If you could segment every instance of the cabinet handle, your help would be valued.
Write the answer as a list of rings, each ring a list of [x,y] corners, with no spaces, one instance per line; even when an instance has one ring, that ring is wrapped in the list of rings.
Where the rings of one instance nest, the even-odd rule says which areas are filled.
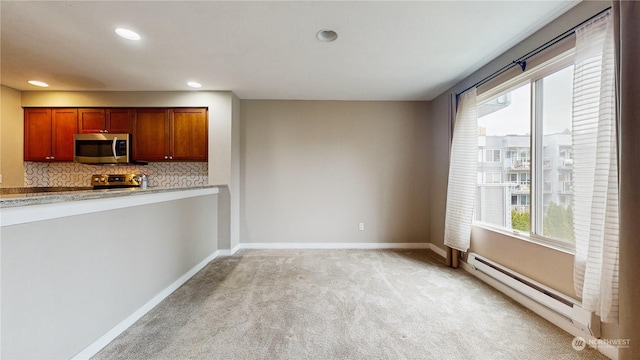
[[[118,139],[115,135],[112,144],[112,148],[113,156],[115,161],[118,162],[118,158],[116,150],[116,147]]]
[[[168,156],[164,156],[164,159],[168,159]]]
[[[168,156],[170,157],[168,158],[172,160],[173,159],[172,156]]]

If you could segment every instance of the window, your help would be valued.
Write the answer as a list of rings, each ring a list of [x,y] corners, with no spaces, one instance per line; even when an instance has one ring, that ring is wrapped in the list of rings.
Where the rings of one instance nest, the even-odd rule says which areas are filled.
[[[502,146],[509,155],[509,160],[499,169],[505,172],[505,177],[509,179],[509,183],[493,184],[486,182],[478,184],[478,192],[476,196],[475,220],[484,223],[502,228],[513,229],[512,224],[514,220],[512,214],[514,207],[520,210],[528,216],[528,209],[521,208],[518,195],[528,193],[529,189],[523,189],[519,186],[522,178],[519,173],[523,171],[528,173],[521,156],[529,153],[527,149],[530,145],[530,85],[525,83],[509,91],[497,94],[478,107],[478,126],[486,130],[485,141],[486,145],[495,147]],[[478,171],[486,172],[488,167],[495,166],[482,161],[478,166]],[[496,99],[508,99],[508,101],[500,101]],[[507,170],[511,171],[506,175]]]
[[[485,183],[500,183],[501,181],[501,173],[497,172],[489,172],[485,174]]]
[[[512,195],[511,198],[511,205],[514,206],[526,206],[530,205],[530,196],[525,194],[526,195]]]
[[[500,150],[496,149],[486,149],[485,152],[485,161],[488,162],[500,162]]]
[[[484,150],[485,160],[491,157],[499,161],[499,154],[504,150],[505,160],[501,165],[501,176],[505,179],[504,183],[493,182],[486,176],[478,185],[474,219],[476,223],[518,232],[535,240],[569,248],[573,247],[572,172],[572,114],[573,70],[570,55],[565,54],[560,58],[525,73],[520,77],[478,95],[478,127],[482,129],[483,145],[493,148]],[[478,172],[486,172],[492,164],[478,163]]]
[[[546,237],[570,242],[574,242],[573,227],[573,212],[571,207],[572,167],[571,149],[572,145],[572,126],[571,122],[573,86],[573,66],[569,66],[535,81],[534,87],[539,99],[534,121],[537,127],[536,132],[542,135],[538,142],[536,151],[542,158],[550,158],[551,162],[559,166],[547,168],[543,166],[537,173],[537,179],[541,182],[552,182],[559,178],[559,185],[551,187],[557,191],[543,192],[538,196],[541,221],[536,221],[536,233]]]

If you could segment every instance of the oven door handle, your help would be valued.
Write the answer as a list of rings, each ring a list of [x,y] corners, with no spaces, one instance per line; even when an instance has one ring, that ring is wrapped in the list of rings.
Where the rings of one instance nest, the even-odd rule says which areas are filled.
[[[116,162],[118,161],[118,157],[116,151],[116,146],[118,138],[116,137],[114,137],[112,144],[112,148],[113,156]]]

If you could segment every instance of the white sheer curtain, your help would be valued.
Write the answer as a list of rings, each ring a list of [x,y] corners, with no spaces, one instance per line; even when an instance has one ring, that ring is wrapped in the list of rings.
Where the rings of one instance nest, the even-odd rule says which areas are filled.
[[[452,142],[447,194],[445,225],[444,244],[454,249],[465,252],[469,249],[471,225],[475,200],[477,181],[478,147],[476,99],[476,88],[472,88],[459,96]]]
[[[604,322],[618,322],[618,260],[619,256],[618,215],[618,168],[615,99],[615,71],[613,21],[611,13],[607,12],[576,30],[576,57],[575,61],[573,119],[574,179],[574,229],[576,241],[576,249],[574,269],[574,282],[576,294],[581,297],[583,308],[597,313]]]

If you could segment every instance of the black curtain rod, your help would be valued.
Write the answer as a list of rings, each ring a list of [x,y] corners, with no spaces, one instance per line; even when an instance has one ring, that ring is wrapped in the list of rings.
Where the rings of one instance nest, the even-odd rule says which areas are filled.
[[[602,14],[611,9],[611,7],[608,7],[578,24],[563,33],[559,35],[514,61],[510,63],[479,81],[473,85],[456,94],[456,104],[459,95],[475,87],[477,87],[491,80],[517,65],[521,67],[524,73],[526,66],[526,60],[534,56],[561,41],[567,38],[573,34],[577,28],[581,26]]]

